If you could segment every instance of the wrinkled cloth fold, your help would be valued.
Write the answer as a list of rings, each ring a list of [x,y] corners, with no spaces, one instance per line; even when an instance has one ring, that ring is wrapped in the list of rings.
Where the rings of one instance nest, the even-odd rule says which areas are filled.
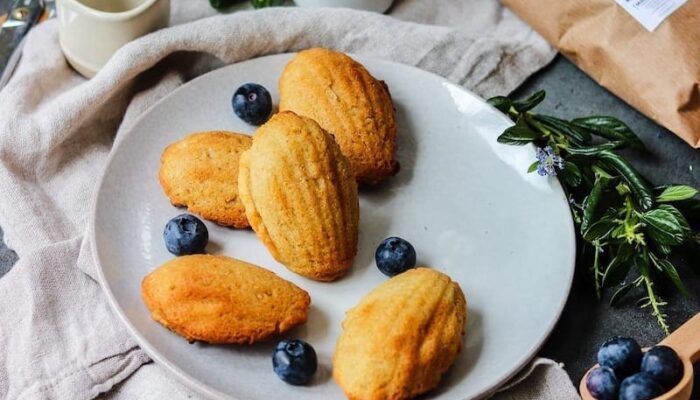
[[[399,0],[388,16],[351,10],[280,8],[215,15],[205,1],[173,0],[172,26],[136,40],[120,49],[93,80],[84,80],[68,66],[59,49],[57,21],[44,22],[28,35],[17,70],[0,94],[0,221],[8,245],[20,255],[17,263],[0,281],[0,397],[10,399],[91,399],[99,396],[116,399],[199,398],[161,367],[150,362],[109,307],[99,284],[87,231],[93,195],[113,145],[150,106],[188,80],[220,66],[268,54],[281,53],[319,46],[405,63],[439,74],[484,96],[507,93],[552,59],[555,53],[544,40],[495,1],[469,0],[450,2],[435,0]],[[578,398],[563,368],[547,360],[535,360],[522,380],[495,398],[510,399],[561,399]]]

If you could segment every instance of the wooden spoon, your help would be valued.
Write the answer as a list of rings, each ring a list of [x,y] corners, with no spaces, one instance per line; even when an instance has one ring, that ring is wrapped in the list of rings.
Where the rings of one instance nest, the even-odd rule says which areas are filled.
[[[683,375],[679,383],[667,392],[653,400],[689,400],[692,392],[694,375],[693,368],[693,363],[700,359],[700,313],[698,313],[658,344],[673,348],[678,354],[683,364]],[[580,393],[583,400],[595,400],[586,387],[586,380],[588,375],[592,369],[598,366],[598,363],[585,374],[580,383]]]

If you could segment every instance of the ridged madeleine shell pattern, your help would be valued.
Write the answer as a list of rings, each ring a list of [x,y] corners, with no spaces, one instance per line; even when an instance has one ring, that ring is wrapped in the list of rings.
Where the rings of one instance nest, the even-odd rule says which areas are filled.
[[[252,227],[276,260],[298,274],[320,281],[331,281],[343,276],[350,267],[357,250],[359,213],[357,186],[350,165],[331,136],[314,121],[290,112],[284,112],[275,115],[255,132],[252,147],[242,155],[239,170],[239,188],[248,219]]]
[[[458,284],[442,273],[428,268],[417,268],[398,275],[373,290],[355,307],[348,312],[343,324],[343,331],[337,342],[333,360],[333,377],[350,400],[394,400],[409,399],[426,392],[437,386],[442,376],[454,362],[461,348],[467,315],[465,297]]]
[[[394,108],[388,89],[384,83],[375,79],[362,65],[343,53],[326,49],[315,48],[300,52],[285,68],[279,83],[280,97],[280,111],[288,110],[313,119],[334,136],[344,154],[349,158],[359,183],[375,184],[398,171],[398,163],[394,158],[397,134]]]
[[[264,340],[287,331],[306,322],[310,300],[308,293],[291,283],[263,268],[224,256],[202,255],[191,255],[174,258],[148,274],[142,281],[142,297],[154,320],[191,341],[197,340],[212,343],[225,343],[248,344]]]

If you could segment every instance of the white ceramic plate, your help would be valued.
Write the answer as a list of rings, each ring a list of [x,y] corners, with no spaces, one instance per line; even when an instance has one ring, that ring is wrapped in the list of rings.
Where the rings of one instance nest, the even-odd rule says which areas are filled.
[[[222,129],[252,133],[254,129],[233,116],[230,101],[233,91],[244,82],[259,82],[268,88],[277,104],[277,80],[290,55],[276,55],[231,65],[195,79],[166,97],[145,114],[115,147],[97,194],[93,221],[94,243],[102,282],[112,306],[142,346],[158,362],[195,390],[214,398],[257,399],[339,399],[344,397],[330,375],[332,353],[345,311],[387,278],[377,270],[373,257],[378,242],[391,235],[403,236],[416,247],[419,263],[444,271],[460,283],[468,298],[469,320],[463,351],[437,390],[426,398],[467,399],[480,397],[497,387],[531,359],[556,323],[569,292],[574,268],[575,245],[573,226],[564,194],[555,179],[525,173],[534,156],[534,148],[497,144],[496,136],[511,123],[479,97],[439,77],[414,68],[390,62],[358,57],[375,77],[387,81],[397,108],[399,134],[397,155],[402,170],[378,189],[361,193],[360,248],[350,274],[336,283],[319,283],[297,276],[275,262],[251,230],[231,230],[208,223],[210,234],[209,252],[229,255],[268,268],[310,292],[312,304],[308,323],[290,334],[312,343],[319,355],[320,369],[313,384],[305,387],[288,386],[273,375],[270,358],[274,343],[246,346],[215,346],[189,343],[153,321],[140,298],[140,282],[148,272],[172,257],[163,246],[162,231],[168,219],[184,211],[172,207],[160,188],[157,178],[160,154],[167,145],[194,131]]]

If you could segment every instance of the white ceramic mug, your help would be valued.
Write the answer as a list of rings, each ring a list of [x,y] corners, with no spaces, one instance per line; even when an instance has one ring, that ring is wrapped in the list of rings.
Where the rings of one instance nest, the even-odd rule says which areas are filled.
[[[134,39],[157,29],[164,27],[168,24],[170,11],[170,0],[56,0],[57,14],[59,21],[59,42],[66,59],[81,74],[89,78],[95,75],[107,62],[110,58],[120,47]]]
[[[382,13],[389,9],[393,2],[393,0],[294,0],[297,5],[304,7],[341,7],[366,10]]]

